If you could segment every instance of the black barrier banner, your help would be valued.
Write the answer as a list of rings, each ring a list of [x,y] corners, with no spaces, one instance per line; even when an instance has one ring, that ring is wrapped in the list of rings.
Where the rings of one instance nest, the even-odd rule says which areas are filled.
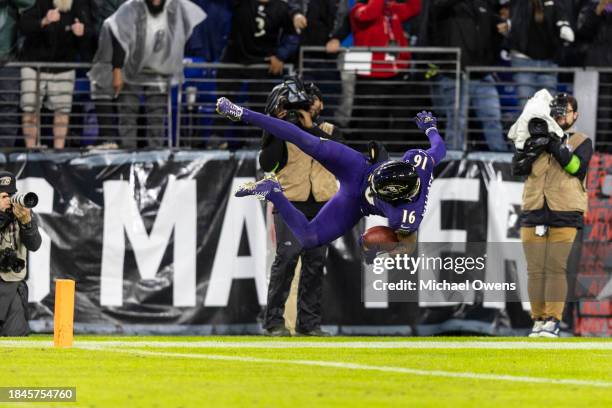
[[[32,327],[39,331],[51,330],[54,296],[53,279],[67,278],[76,280],[75,329],[84,332],[259,333],[258,317],[266,302],[268,270],[274,249],[268,238],[266,213],[261,201],[235,198],[232,193],[242,183],[257,179],[255,152],[237,153],[157,150],[132,152],[121,151],[77,153],[16,153],[8,155],[5,168],[18,174],[20,192],[35,191],[41,201],[36,208],[43,236],[43,244],[40,250],[30,255],[28,281],[30,292]],[[365,228],[385,222],[380,217],[367,217],[353,230],[330,245],[324,282],[323,324],[333,331],[346,334],[431,334],[454,331],[493,334],[510,334],[523,332],[530,324],[528,302],[507,302],[502,298],[444,299],[440,301],[424,298],[414,302],[395,302],[391,299],[367,294],[362,285],[370,267],[363,263],[358,237]],[[440,164],[431,189],[427,213],[419,231],[419,242],[480,242],[519,243],[518,219],[523,181],[511,176],[509,160],[473,157],[468,159],[451,159]],[[527,274],[518,267],[514,274]],[[571,304],[566,313],[575,313]]]

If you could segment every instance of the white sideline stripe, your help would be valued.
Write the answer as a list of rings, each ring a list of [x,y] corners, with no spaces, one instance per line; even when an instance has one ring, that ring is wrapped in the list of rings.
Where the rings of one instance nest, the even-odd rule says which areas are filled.
[[[75,348],[86,348],[90,346],[106,347],[155,348],[222,348],[285,349],[309,348],[314,349],[504,349],[521,350],[525,349],[546,350],[612,350],[612,341],[604,342],[574,342],[552,341],[535,342],[523,341],[393,341],[386,342],[376,341],[369,342],[365,341],[258,341],[241,342],[237,341],[109,341],[77,340],[73,343]],[[52,346],[51,342],[30,340],[14,340],[0,340],[0,347],[31,348],[44,348]]]
[[[611,388],[612,382],[605,381],[572,379],[556,379],[552,378],[487,374],[471,372],[457,372],[437,370],[427,370],[388,366],[381,366],[329,361],[303,360],[290,360],[220,355],[184,353],[160,352],[130,349],[121,349],[93,346],[89,346],[88,349],[106,352],[113,352],[155,357],[167,357],[224,361],[229,361],[251,363],[263,363],[310,366],[354,370],[374,371],[422,376],[453,378],[476,380],[506,381],[513,382],[561,385],[590,386],[594,387]]]

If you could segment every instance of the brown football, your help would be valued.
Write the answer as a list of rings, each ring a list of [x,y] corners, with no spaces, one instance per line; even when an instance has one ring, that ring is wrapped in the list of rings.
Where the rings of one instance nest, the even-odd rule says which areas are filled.
[[[384,226],[374,226],[365,231],[363,235],[363,244],[365,248],[377,248],[386,244],[390,244],[399,242],[396,233],[390,227]]]

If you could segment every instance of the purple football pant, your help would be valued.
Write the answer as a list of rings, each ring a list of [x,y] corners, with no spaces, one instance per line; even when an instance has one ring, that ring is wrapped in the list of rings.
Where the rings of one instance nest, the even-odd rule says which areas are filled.
[[[245,109],[241,119],[247,123],[258,126],[278,138],[294,144],[304,152],[316,160],[334,175],[340,182],[339,191],[327,202],[314,219],[308,221],[304,214],[295,208],[287,198],[281,193],[272,193],[267,196],[305,249],[313,248],[330,242],[341,236],[351,229],[359,220],[362,216],[360,209],[360,202],[362,198],[362,182],[364,174],[368,169],[369,165],[365,157],[358,152],[340,143],[330,140],[325,140],[307,133],[291,123]]]

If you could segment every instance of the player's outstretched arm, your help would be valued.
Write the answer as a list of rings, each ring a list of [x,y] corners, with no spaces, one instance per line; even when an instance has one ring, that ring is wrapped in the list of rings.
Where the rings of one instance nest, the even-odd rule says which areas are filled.
[[[445,156],[446,152],[446,148],[443,140],[437,129],[437,119],[431,112],[423,111],[418,113],[415,119],[417,125],[419,129],[424,130],[432,146],[426,152],[431,155],[436,165],[440,163]]]

